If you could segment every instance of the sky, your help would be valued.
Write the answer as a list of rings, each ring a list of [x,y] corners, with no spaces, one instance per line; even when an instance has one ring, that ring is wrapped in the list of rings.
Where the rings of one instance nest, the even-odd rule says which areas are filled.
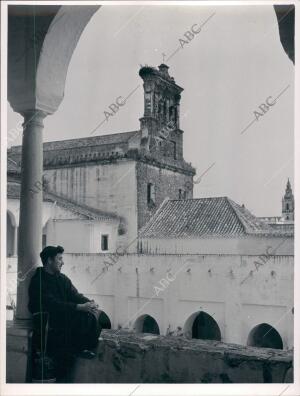
[[[142,81],[138,74],[141,65],[157,66],[164,61],[169,67],[169,73],[184,90],[181,96],[181,128],[184,132],[184,158],[196,168],[195,181],[201,176],[200,181],[194,188],[194,197],[228,196],[239,204],[243,204],[257,216],[281,216],[281,202],[288,176],[294,186],[293,170],[294,110],[294,67],[284,51],[280,42],[276,16],[272,6],[157,6],[117,6],[107,5],[100,8],[94,15],[85,29],[73,54],[67,74],[64,99],[56,113],[45,118],[44,141],[49,141],[125,132],[139,129],[139,118],[143,116],[143,94]],[[102,123],[105,118],[104,113],[119,96],[126,97],[131,93],[130,97],[114,116]],[[8,106],[8,131],[23,119]],[[183,35],[193,27],[197,30],[202,29],[189,40]],[[13,145],[21,144],[21,135],[14,140]],[[180,39],[187,41],[181,47]]]

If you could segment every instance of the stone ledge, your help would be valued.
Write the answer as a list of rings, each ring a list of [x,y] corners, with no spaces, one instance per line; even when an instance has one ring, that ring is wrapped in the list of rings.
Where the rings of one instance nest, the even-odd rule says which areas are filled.
[[[73,379],[73,383],[223,383],[283,383],[292,381],[293,351],[288,351],[263,348],[257,348],[206,340],[188,340],[182,337],[158,336],[151,334],[135,334],[130,332],[113,330],[103,330],[98,347],[96,359],[91,360],[77,359]]]

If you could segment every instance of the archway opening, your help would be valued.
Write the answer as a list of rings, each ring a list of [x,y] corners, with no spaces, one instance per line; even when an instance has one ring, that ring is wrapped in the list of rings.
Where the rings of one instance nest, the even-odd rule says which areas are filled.
[[[134,325],[134,328],[135,332],[140,333],[148,333],[155,334],[159,335],[160,333],[159,327],[156,321],[152,316],[148,315],[143,315],[137,319]]]
[[[279,349],[283,349],[283,343],[282,339],[280,335],[276,329],[267,323],[263,323],[256,326],[250,331],[247,342],[247,345],[251,346],[269,348]]]
[[[191,338],[211,340],[215,340],[220,341],[221,339],[221,332],[219,327],[217,323],[212,316],[203,311],[200,311],[190,316],[186,323],[184,327],[184,333],[186,337]]]
[[[111,329],[112,325],[111,327],[111,322],[107,314],[103,311],[102,310],[99,317],[99,321],[101,325],[102,329]]]

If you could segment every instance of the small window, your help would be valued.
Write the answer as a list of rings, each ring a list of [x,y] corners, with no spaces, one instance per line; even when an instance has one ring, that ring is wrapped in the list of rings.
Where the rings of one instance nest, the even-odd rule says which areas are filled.
[[[287,202],[286,206],[286,210],[289,210],[289,204]]]
[[[107,251],[108,249],[108,235],[102,235],[101,238],[101,250],[103,251]]]
[[[152,183],[148,183],[147,188],[147,203],[150,204],[156,203],[155,202],[155,192],[154,185]]]
[[[179,199],[182,199],[182,191],[183,190],[179,189]]]

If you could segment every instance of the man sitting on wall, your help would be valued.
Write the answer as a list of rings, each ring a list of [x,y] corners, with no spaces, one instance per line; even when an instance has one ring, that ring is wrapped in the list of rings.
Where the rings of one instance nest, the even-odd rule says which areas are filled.
[[[55,364],[57,377],[66,375],[66,370],[72,360],[71,356],[79,355],[86,358],[91,358],[96,355],[91,351],[97,346],[101,328],[99,320],[100,312],[96,303],[78,292],[68,277],[60,272],[63,265],[63,255],[64,249],[60,246],[46,246],[39,255],[44,266],[37,268],[30,282],[29,289],[29,298],[28,309],[32,314],[39,313],[47,313],[48,319],[48,341],[46,346],[48,355],[53,357]]]

